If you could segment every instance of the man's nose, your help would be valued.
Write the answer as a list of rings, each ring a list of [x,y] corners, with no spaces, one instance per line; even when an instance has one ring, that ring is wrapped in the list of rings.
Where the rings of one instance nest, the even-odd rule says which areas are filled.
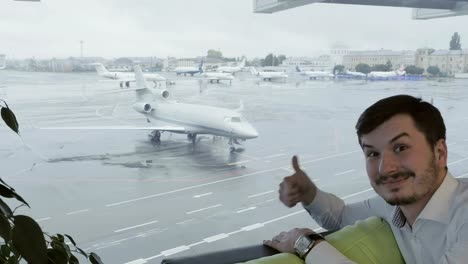
[[[383,153],[379,162],[379,174],[384,175],[392,174],[396,172],[398,167],[397,159],[393,153]]]

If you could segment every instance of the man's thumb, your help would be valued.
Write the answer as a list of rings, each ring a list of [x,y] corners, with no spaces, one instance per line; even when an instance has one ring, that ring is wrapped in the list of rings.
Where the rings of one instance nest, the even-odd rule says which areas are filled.
[[[300,168],[297,156],[293,156],[292,159],[292,165],[296,173],[297,172],[302,172],[301,168]]]

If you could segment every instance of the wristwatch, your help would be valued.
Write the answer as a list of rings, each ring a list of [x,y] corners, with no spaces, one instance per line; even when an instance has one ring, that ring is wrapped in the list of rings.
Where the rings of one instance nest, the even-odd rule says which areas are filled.
[[[302,235],[295,241],[294,248],[297,253],[299,257],[304,258],[319,240],[324,240],[324,238],[322,235],[314,233],[310,233],[312,234],[306,234]]]

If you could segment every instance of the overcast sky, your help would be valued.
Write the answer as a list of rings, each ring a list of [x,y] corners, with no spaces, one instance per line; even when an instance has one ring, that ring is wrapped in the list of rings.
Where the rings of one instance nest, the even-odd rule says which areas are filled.
[[[244,55],[251,57],[262,57],[271,52],[288,56],[309,56],[328,51],[334,43],[343,43],[353,50],[377,49],[412,50],[425,46],[440,49],[447,49],[452,33],[458,31],[461,35],[462,48],[468,48],[468,16],[455,17],[429,20],[411,20],[412,9],[406,8],[396,8],[327,4],[313,4],[272,14],[254,14],[252,0],[73,0],[43,0],[39,3],[21,2],[10,0],[1,0],[0,5],[0,54],[4,53],[11,58],[26,58],[34,56],[38,58],[80,56],[80,40],[84,40],[84,56],[99,56],[110,58],[125,56],[190,57],[205,55],[208,49],[219,49],[226,57],[236,57]]]

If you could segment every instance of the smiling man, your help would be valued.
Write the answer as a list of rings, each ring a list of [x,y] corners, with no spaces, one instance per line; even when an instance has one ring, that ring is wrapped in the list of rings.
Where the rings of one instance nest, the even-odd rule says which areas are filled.
[[[300,202],[319,225],[328,230],[336,230],[372,216],[381,217],[389,223],[401,253],[406,263],[465,263],[468,258],[468,180],[454,178],[447,169],[447,160],[446,129],[441,115],[437,108],[422,100],[408,95],[397,95],[380,100],[364,111],[356,125],[358,140],[365,156],[367,174],[371,184],[378,196],[354,204],[345,204],[343,200],[332,194],[319,190],[299,165],[297,157],[293,157],[294,174],[284,178],[279,191],[281,201],[290,208]],[[283,232],[272,239],[263,243],[282,252],[296,253],[308,263],[353,263],[321,237],[308,228],[296,229],[287,232]]]

